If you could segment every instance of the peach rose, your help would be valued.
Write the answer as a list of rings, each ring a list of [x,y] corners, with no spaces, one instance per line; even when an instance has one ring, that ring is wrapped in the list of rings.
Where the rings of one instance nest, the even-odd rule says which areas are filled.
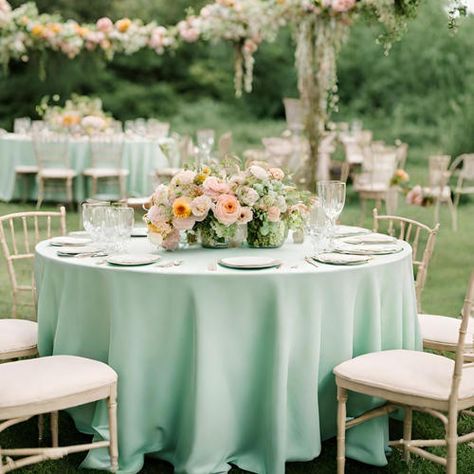
[[[238,201],[234,195],[223,194],[218,197],[216,204],[214,208],[214,214],[218,221],[227,226],[235,223],[238,219],[241,211],[241,207]]]
[[[279,180],[281,181],[284,177],[285,175],[283,171],[279,168],[271,168],[270,167],[269,172],[273,179]]]
[[[200,221],[204,220],[207,216],[212,204],[210,197],[205,195],[202,195],[195,198],[191,203],[191,208],[192,212],[196,219],[196,220]]]
[[[96,23],[96,27],[99,31],[104,32],[110,32],[113,28],[113,23],[111,19],[107,17],[103,17],[98,19]]]
[[[204,193],[212,198],[216,198],[220,195],[228,195],[231,191],[229,184],[222,181],[215,177],[212,176],[205,179],[202,186],[203,186]]]
[[[189,216],[191,217],[183,218],[174,218],[172,222],[175,229],[184,231],[192,229],[197,219],[193,216]]]
[[[247,207],[241,207],[240,212],[238,218],[238,223],[241,224],[246,224],[252,220],[253,218],[253,212],[251,208]]]
[[[271,222],[278,222],[280,219],[281,212],[279,208],[275,206],[273,206],[269,208],[267,212],[268,220]]]

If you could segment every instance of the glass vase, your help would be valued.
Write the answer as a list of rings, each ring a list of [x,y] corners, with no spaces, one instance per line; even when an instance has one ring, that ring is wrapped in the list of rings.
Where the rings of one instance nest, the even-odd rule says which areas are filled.
[[[282,246],[285,241],[287,234],[287,230],[285,222],[281,221],[276,223],[264,222],[262,223],[260,220],[256,219],[248,223],[247,228],[247,242],[249,247],[258,248],[277,248]]]
[[[226,237],[218,237],[212,227],[212,226],[200,227],[200,239],[202,247],[207,248],[213,249],[228,248],[229,246],[229,241]]]

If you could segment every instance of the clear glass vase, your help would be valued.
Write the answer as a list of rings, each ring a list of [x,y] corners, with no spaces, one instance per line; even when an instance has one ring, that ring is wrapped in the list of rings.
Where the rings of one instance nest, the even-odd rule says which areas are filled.
[[[200,227],[200,239],[202,247],[207,248],[217,249],[224,248],[229,248],[229,241],[226,237],[218,237],[212,227],[213,226]]]
[[[274,223],[263,223],[257,219],[256,219],[248,223],[247,228],[247,242],[250,247],[257,248],[277,248],[282,246],[287,236],[287,228],[285,222],[282,221]]]

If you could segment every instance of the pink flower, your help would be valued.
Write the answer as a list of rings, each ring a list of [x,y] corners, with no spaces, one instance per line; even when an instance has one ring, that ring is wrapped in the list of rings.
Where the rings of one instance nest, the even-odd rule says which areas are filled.
[[[206,195],[202,195],[195,198],[191,203],[191,208],[193,215],[197,221],[201,221],[206,218],[211,207],[212,203],[211,198]]]
[[[193,216],[189,216],[191,217],[183,218],[174,218],[172,222],[175,229],[179,230],[183,230],[183,231],[192,229],[196,221],[195,217]]]
[[[166,34],[167,32],[166,28],[162,27],[163,26],[158,26],[152,30],[149,42],[149,46],[154,49],[157,53],[161,54],[164,50],[164,46],[167,46]]]
[[[241,201],[244,204],[251,207],[257,202],[259,198],[259,194],[252,188],[248,187],[244,187],[239,190],[238,194]]]
[[[250,54],[253,54],[258,49],[258,45],[252,40],[250,39],[246,39],[243,47],[246,52]]]
[[[197,22],[192,18],[187,19],[189,20],[184,20],[179,22],[177,26],[178,27],[178,31],[182,39],[186,42],[190,43],[195,42],[199,39],[200,33],[197,27]]]
[[[233,224],[238,220],[240,213],[241,207],[238,201],[235,196],[227,194],[223,194],[218,197],[216,204],[214,208],[214,214],[218,221],[223,224],[227,226]]]
[[[341,13],[346,12],[350,10],[355,6],[356,2],[356,0],[332,0],[332,9],[336,12]]]
[[[252,220],[253,218],[253,212],[251,208],[247,207],[241,207],[239,217],[238,215],[238,220],[239,224],[246,224]]]
[[[269,172],[272,178],[276,179],[281,181],[284,177],[285,175],[283,171],[279,168],[271,168],[270,167]]]
[[[268,178],[268,174],[266,170],[263,168],[257,165],[251,165],[248,170],[251,175],[260,180],[264,180]]]
[[[268,220],[271,222],[278,222],[280,219],[281,212],[279,208],[275,206],[273,206],[268,209],[267,214]]]
[[[222,181],[215,177],[211,176],[211,177],[206,178],[202,185],[204,193],[212,198],[216,198],[220,195],[225,194],[229,194],[231,191],[229,184]]]
[[[162,244],[163,248],[166,250],[174,250],[178,247],[180,238],[179,230],[175,229],[165,238]]]
[[[96,23],[96,26],[99,31],[106,33],[106,32],[110,32],[113,28],[113,22],[107,17],[103,17],[99,19],[98,19]]]
[[[179,185],[189,185],[193,183],[196,176],[195,172],[191,170],[183,170],[176,174],[171,180],[172,184]]]
[[[169,190],[167,185],[161,184],[156,189],[152,197],[152,200],[155,205],[159,205],[161,204],[165,205],[169,204]]]
[[[158,227],[159,227],[161,222],[162,223],[165,219],[165,213],[164,209],[158,206],[154,205],[148,210],[147,215],[147,217],[151,223]]]
[[[417,205],[421,206],[423,203],[423,191],[421,187],[422,186],[416,185],[408,192],[406,197],[406,201],[408,204]]]

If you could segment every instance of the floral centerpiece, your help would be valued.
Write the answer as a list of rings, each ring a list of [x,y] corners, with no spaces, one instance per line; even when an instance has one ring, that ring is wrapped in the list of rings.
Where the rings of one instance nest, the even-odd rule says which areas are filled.
[[[84,96],[74,94],[66,101],[64,106],[58,105],[59,100],[59,96],[53,96],[53,101],[54,105],[49,103],[49,96],[44,97],[36,109],[38,113],[49,126],[51,129],[59,131],[68,131],[77,133],[90,135],[94,133],[107,131],[111,125],[112,117],[103,111],[102,102],[99,98]]]
[[[290,182],[281,169],[277,168],[266,169],[255,164],[244,170],[235,165],[230,168],[223,166],[205,166],[201,169],[188,169],[178,172],[167,185],[159,185],[152,196],[152,205],[145,217],[148,228],[150,241],[170,251],[178,247],[181,232],[198,233],[203,247],[218,248],[227,247],[230,240],[236,236],[239,226],[248,224],[248,245],[260,247],[275,247],[283,244],[287,228],[301,226],[304,218],[307,195],[297,190]]]

